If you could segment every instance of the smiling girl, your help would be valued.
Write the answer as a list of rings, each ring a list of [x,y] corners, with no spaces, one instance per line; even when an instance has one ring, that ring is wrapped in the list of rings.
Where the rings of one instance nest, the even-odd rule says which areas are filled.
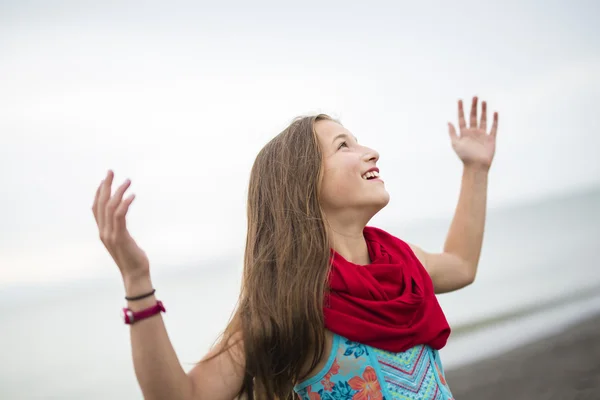
[[[434,294],[453,291],[469,285],[475,279],[484,230],[488,174],[495,151],[498,116],[495,112],[489,134],[485,101],[478,121],[478,99],[473,98],[468,126],[465,120],[462,102],[458,102],[459,132],[449,123],[450,143],[464,165],[459,201],[442,253],[429,253],[367,223],[388,204],[390,198],[384,183],[385,173],[378,170],[379,153],[359,143],[350,131],[326,114],[298,118],[259,152],[251,172],[248,197],[248,228],[244,261],[243,283],[237,309],[217,345],[186,375],[169,340],[161,314],[166,309],[155,299],[148,259],[127,230],[126,215],[134,196],[123,197],[131,182],[127,180],[112,193],[113,174],[110,170],[96,192],[93,210],[102,241],[122,273],[126,294],[125,322],[130,325],[135,373],[146,399],[193,400],[230,400],[235,398],[335,400],[352,399],[452,399],[438,352],[446,343],[451,330]]]

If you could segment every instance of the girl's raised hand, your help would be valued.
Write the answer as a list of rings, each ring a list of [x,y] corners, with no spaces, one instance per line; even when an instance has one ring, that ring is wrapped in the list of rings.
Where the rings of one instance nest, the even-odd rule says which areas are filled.
[[[128,179],[111,195],[114,172],[109,170],[106,177],[101,183],[97,190],[92,208],[94,216],[98,226],[101,240],[117,265],[125,281],[149,276],[149,261],[147,255],[137,244],[128,231],[126,224],[126,216],[130,205],[136,196],[132,194],[123,200],[123,196],[131,183]]]
[[[478,122],[478,97],[473,97],[468,126],[466,121],[463,109],[463,102],[459,99],[458,106],[459,134],[453,124],[449,123],[449,130],[452,146],[457,155],[465,165],[474,165],[489,169],[495,154],[498,125],[498,112],[494,112],[492,124],[489,134],[487,131],[487,106],[486,101],[482,102],[481,113],[481,118]]]

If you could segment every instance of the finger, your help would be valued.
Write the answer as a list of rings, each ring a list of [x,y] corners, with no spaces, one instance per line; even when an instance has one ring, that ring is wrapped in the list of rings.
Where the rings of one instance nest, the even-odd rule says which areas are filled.
[[[95,219],[98,224],[98,202],[101,189],[103,185],[104,181],[103,179],[97,189],[92,207],[92,211]]]
[[[105,227],[106,218],[105,216],[106,208],[106,204],[110,196],[114,174],[113,171],[109,170],[102,186],[100,190],[99,198],[97,207],[98,219],[98,225],[101,232]]]
[[[478,100],[477,97],[473,97],[471,109],[470,118],[470,128],[476,128],[477,126],[477,104]]]
[[[459,129],[463,130],[462,129],[466,128],[466,126],[464,114],[463,104],[462,100],[459,100],[458,103],[458,111]]]
[[[118,234],[124,232],[126,229],[126,215],[128,211],[129,207],[135,198],[135,194],[131,194],[131,195],[121,202],[117,208],[114,215],[114,231]]]
[[[497,134],[498,124],[499,117],[497,112],[494,113],[492,128],[491,129],[490,135],[494,137],[496,137]]]
[[[131,182],[128,178],[124,183],[119,186],[111,198],[108,202],[106,206],[106,213],[105,230],[110,236],[113,232],[114,224],[114,215],[117,208],[121,202],[124,194],[127,189],[130,186]]]
[[[452,123],[448,123],[449,130],[449,134],[452,141],[453,141],[459,138],[458,137],[456,130],[453,124]]]
[[[483,101],[482,104],[482,114],[481,116],[479,128],[483,130],[485,132],[487,132],[487,105],[485,101]]]

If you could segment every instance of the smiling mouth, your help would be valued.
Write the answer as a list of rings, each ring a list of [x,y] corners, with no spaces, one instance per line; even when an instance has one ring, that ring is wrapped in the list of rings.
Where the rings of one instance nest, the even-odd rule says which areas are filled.
[[[376,179],[380,177],[379,172],[377,171],[371,171],[364,173],[362,176],[363,179],[368,180]]]
[[[378,171],[369,171],[362,175],[362,179],[369,181],[376,181],[383,182],[383,180],[381,179]]]

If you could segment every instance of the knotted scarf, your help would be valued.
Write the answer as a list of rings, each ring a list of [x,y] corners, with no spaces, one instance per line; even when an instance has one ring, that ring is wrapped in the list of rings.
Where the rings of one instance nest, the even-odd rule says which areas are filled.
[[[325,324],[327,329],[350,340],[392,352],[401,352],[418,345],[428,345],[435,349],[440,349],[445,345],[450,332],[449,325],[435,295],[431,278],[408,244],[380,229],[372,227],[365,227],[363,233],[366,240],[371,261],[370,265],[358,265],[348,261],[331,249],[332,266],[329,278],[329,291],[326,295],[324,308]]]

